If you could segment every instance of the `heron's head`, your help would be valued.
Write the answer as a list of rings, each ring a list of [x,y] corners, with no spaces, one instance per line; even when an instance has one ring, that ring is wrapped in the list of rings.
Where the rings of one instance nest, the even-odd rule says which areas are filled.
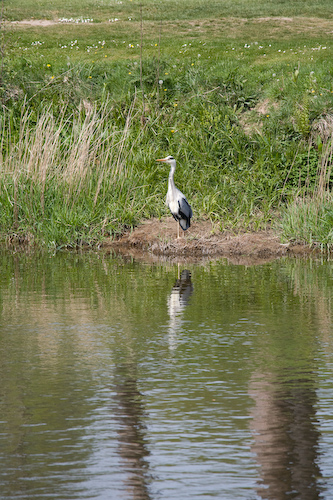
[[[156,161],[165,162],[170,164],[174,164],[175,166],[176,161],[173,156],[170,155],[165,158],[161,159],[157,159]]]

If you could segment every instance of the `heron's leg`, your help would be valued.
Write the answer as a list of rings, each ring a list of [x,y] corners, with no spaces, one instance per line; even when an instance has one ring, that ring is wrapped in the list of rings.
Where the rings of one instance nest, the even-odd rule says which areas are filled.
[[[179,225],[178,221],[176,221],[177,225],[177,239],[179,239],[180,238]]]

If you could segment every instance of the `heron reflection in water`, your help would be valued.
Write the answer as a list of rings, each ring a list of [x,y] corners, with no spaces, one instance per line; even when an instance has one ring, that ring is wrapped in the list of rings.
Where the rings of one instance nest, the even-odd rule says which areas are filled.
[[[179,273],[179,266],[178,268],[178,277],[168,298],[169,327],[169,346],[171,350],[176,349],[176,335],[180,328],[183,321],[182,315],[185,308],[188,305],[190,297],[193,292],[193,285],[191,279],[191,274],[189,270],[184,270]]]

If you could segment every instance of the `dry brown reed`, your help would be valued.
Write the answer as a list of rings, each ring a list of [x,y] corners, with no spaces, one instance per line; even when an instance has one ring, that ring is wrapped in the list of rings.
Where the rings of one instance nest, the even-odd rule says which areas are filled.
[[[330,196],[330,179],[332,167],[333,143],[333,116],[330,114],[326,114],[313,124],[312,129],[312,138],[313,142],[317,142],[320,152],[317,175],[317,183],[315,191],[315,197],[322,201],[325,197]]]
[[[128,145],[135,102],[134,100],[127,114],[123,131],[113,124],[111,116],[112,108],[108,102],[99,108],[83,101],[77,114],[69,119],[65,119],[66,111],[65,107],[60,116],[55,117],[50,107],[40,114],[35,124],[28,107],[21,114],[21,125],[18,140],[14,140],[10,131],[10,120],[5,113],[1,131],[6,131],[2,136],[0,164],[0,176],[3,185],[14,182],[15,192],[26,185],[30,185],[30,196],[34,195],[32,191],[37,187],[41,197],[41,204],[44,210],[44,198],[46,184],[55,183],[63,189],[65,194],[64,198],[67,205],[72,206],[80,195],[83,190],[88,190],[93,199],[95,205],[103,184],[109,186],[121,181],[126,174],[130,164],[127,159],[132,149]]]
[[[315,186],[307,186],[307,189],[302,196],[296,196],[292,203],[288,207],[282,222],[282,227],[286,237],[299,241],[318,246],[323,249],[330,250],[333,241],[332,218],[332,214],[333,198],[331,190],[331,180],[333,149],[333,115],[325,115],[313,124],[309,141],[309,148],[315,144],[318,148],[319,156]]]

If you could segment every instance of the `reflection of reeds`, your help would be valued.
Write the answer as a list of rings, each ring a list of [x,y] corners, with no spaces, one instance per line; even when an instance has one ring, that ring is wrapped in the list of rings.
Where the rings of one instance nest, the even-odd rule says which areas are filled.
[[[130,493],[129,497],[144,500],[148,500],[151,498],[149,492],[149,483],[151,480],[151,476],[149,472],[149,463],[147,458],[150,454],[148,446],[147,433],[147,428],[145,424],[146,415],[145,408],[143,401],[143,396],[139,390],[138,385],[137,367],[135,362],[128,361],[125,363],[118,363],[115,367],[115,389],[116,412],[118,419],[118,433],[119,453],[122,459],[122,464],[126,472],[126,491]]]
[[[298,493],[298,497],[307,500],[319,498],[321,472],[318,466],[318,443],[320,436],[316,423],[317,385],[311,370],[307,372],[302,370],[301,375],[289,365],[288,370],[282,370],[276,378],[270,373],[253,375],[250,384],[250,393],[255,403],[252,412],[251,426],[253,434],[253,440],[252,449],[260,465],[260,480],[256,489],[260,498],[271,499],[286,498],[285,491],[294,491]]]

